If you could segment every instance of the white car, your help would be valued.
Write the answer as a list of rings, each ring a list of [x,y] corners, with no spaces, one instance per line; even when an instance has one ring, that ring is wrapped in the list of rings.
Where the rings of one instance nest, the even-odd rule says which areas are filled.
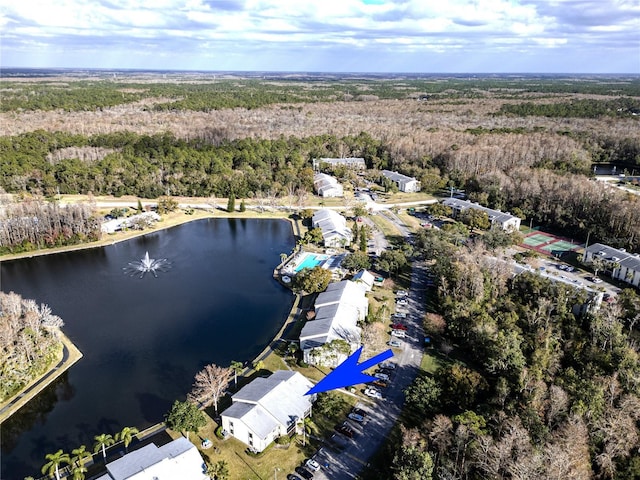
[[[398,348],[402,347],[402,342],[398,340],[390,340],[388,343],[389,346]]]
[[[384,362],[379,365],[380,368],[391,370],[395,370],[397,366],[396,365],[395,363],[391,362]]]
[[[367,388],[364,392],[364,394],[372,398],[378,399],[382,399],[382,395],[381,394],[378,390],[371,388]]]
[[[401,298],[397,299],[397,304],[400,305],[407,305],[408,303],[406,299],[404,298]]]
[[[387,383],[390,379],[389,375],[383,373],[377,372],[373,374],[373,376],[381,380],[387,381]]]
[[[407,314],[405,313],[395,313],[391,316],[395,318],[405,319],[407,316]]]
[[[305,466],[310,470],[315,472],[319,470],[320,470],[321,467],[320,467],[319,463],[312,459],[308,459],[305,463]]]
[[[399,338],[405,338],[406,336],[406,334],[404,330],[399,329],[395,329],[391,331],[391,335],[396,337]]]
[[[407,292],[403,290],[400,290],[396,292],[396,296],[400,298],[408,296],[408,292]]]

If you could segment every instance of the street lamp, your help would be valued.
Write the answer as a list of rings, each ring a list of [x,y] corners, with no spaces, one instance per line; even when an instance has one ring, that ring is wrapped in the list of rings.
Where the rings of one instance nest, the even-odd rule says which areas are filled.
[[[278,467],[274,467],[274,480],[277,480],[277,471],[278,471],[282,470]]]

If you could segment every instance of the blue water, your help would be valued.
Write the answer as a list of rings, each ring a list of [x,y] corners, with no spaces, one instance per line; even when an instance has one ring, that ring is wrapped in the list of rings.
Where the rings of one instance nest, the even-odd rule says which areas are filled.
[[[303,262],[296,267],[295,270],[297,272],[305,268],[313,268],[318,265],[324,262],[328,257],[325,255],[307,254],[307,255]]]
[[[293,295],[272,278],[273,269],[280,261],[280,254],[291,250],[294,245],[290,222],[281,220],[211,219],[197,221],[103,248],[51,255],[1,263],[1,291],[15,291],[24,297],[48,304],[65,322],[63,330],[85,356],[53,385],[45,390],[2,425],[0,476],[3,480],[20,479],[29,474],[38,478],[46,454],[62,449],[67,453],[83,444],[92,449],[94,436],[103,433],[114,434],[125,426],[134,426],[141,430],[160,421],[175,399],[184,400],[192,385],[194,374],[209,362],[227,367],[232,360],[246,362],[252,360],[271,340],[285,320],[293,302]],[[128,276],[122,270],[129,262],[141,259],[147,250],[151,258],[165,258],[172,263],[171,270],[142,278]]]

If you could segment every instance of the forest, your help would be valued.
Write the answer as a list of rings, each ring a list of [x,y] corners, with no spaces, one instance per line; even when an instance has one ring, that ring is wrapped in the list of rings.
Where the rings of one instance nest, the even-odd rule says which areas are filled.
[[[61,318],[53,314],[49,306],[43,304],[39,305],[32,299],[23,299],[19,294],[0,292],[0,370],[0,401],[4,400],[17,392],[32,379],[46,371],[61,351],[62,343],[58,336],[59,329],[64,324]]]
[[[635,326],[640,318],[640,297],[635,290],[624,290],[616,302],[580,313],[575,307],[589,302],[585,291],[529,273],[512,276],[510,266],[491,261],[482,240],[455,247],[445,233],[425,229],[418,235],[417,248],[428,262],[436,280],[430,295],[431,312],[425,316],[424,331],[433,337],[436,348],[426,353],[438,359],[439,369],[423,374],[406,390],[407,409],[400,427],[375,468],[383,469],[379,475],[372,474],[367,478],[422,479],[542,479],[637,478],[640,474],[639,438],[640,402],[640,367]]]

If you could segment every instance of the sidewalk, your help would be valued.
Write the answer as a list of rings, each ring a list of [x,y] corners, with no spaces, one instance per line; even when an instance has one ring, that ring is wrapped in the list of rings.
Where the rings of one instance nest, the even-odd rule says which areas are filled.
[[[57,364],[53,366],[38,378],[34,380],[14,396],[4,402],[0,406],[0,424],[5,421],[38,394],[51,384],[81,358],[83,355],[71,341],[61,331],[60,333],[63,345],[62,358]]]

